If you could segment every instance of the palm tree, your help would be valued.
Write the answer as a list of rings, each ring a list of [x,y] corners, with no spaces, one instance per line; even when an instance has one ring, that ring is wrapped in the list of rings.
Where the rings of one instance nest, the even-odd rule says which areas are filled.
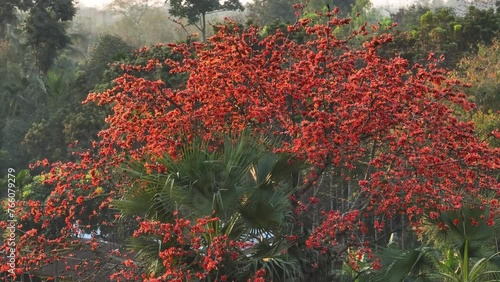
[[[500,220],[497,216],[493,225],[488,225],[485,220],[489,215],[489,209],[485,208],[480,205],[474,206],[470,205],[459,210],[444,212],[438,220],[448,228],[444,229],[436,228],[438,223],[437,220],[428,220],[430,228],[425,228],[422,235],[431,240],[433,240],[435,245],[446,253],[448,259],[442,271],[438,273],[449,281],[500,281],[500,267],[499,253],[497,247],[498,234],[500,234]]]
[[[495,225],[489,226],[482,218],[487,218],[489,211],[485,208],[469,206],[455,211],[449,211],[442,213],[440,218],[433,220],[427,218],[420,238],[424,246],[409,250],[385,249],[380,253],[383,263],[383,269],[375,275],[375,281],[443,281],[466,282],[500,281],[500,253],[497,248],[497,236],[500,232],[500,221],[497,216]]]
[[[225,235],[232,240],[254,243],[252,247],[237,250],[240,254],[236,260],[225,261],[226,275],[238,281],[245,281],[260,269],[264,269],[274,281],[295,281],[303,275],[301,259],[287,252],[293,244],[284,235],[293,228],[293,210],[289,197],[294,192],[286,182],[290,179],[290,175],[304,169],[304,164],[293,162],[293,157],[286,154],[276,154],[268,152],[259,142],[244,133],[236,142],[228,138],[220,150],[211,149],[207,142],[197,141],[183,147],[180,159],[167,155],[156,161],[167,169],[167,173],[148,173],[143,164],[134,161],[126,170],[131,178],[138,180],[137,184],[126,191],[122,199],[114,203],[124,216],[138,216],[167,223],[174,221],[173,211],[177,211],[182,218],[194,219],[209,216],[219,218],[210,224],[215,233],[203,235],[203,248],[207,248],[214,236]],[[138,252],[139,258],[149,272],[160,273],[164,270],[158,254],[170,245],[160,243],[158,238],[142,236],[138,238],[132,238],[130,246]]]

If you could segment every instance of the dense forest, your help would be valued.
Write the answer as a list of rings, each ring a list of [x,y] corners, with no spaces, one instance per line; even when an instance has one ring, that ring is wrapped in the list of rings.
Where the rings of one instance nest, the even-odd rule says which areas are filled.
[[[485,0],[424,1],[399,7],[375,6],[368,0],[323,1],[261,0],[245,3],[236,0],[114,0],[102,9],[79,6],[73,0],[4,0],[0,2],[0,193],[0,276],[3,281],[437,281],[500,281],[500,2]]]

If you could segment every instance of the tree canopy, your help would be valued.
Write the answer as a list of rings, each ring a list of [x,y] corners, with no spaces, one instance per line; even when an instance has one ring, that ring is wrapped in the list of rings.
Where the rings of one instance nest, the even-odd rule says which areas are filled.
[[[8,251],[16,254],[15,264],[0,256],[2,274],[38,276],[48,279],[143,281],[399,281],[403,278],[440,280],[444,277],[459,280],[498,279],[498,237],[499,202],[500,134],[498,130],[496,64],[498,49],[496,15],[492,10],[469,10],[468,14],[458,15],[450,9],[410,10],[400,27],[389,18],[373,24],[362,23],[369,14],[343,19],[341,9],[327,6],[316,14],[304,12],[309,7],[296,3],[292,24],[277,22],[264,27],[227,20],[215,28],[215,35],[203,42],[161,43],[134,50],[118,36],[101,35],[86,61],[71,61],[69,48],[60,53],[46,72],[23,62],[32,57],[14,49],[25,41],[0,41],[1,74],[0,93],[7,103],[0,104],[1,146],[1,165],[8,174],[0,183],[11,188],[0,212],[1,235],[9,239],[0,246],[0,252]],[[42,159],[31,166],[36,177],[19,168],[30,158]],[[369,2],[362,0],[351,6],[351,14],[363,13]],[[18,27],[8,30],[10,38],[23,35]],[[17,232],[2,229],[13,225],[6,219],[15,219]],[[135,7],[141,19],[153,14]],[[192,12],[197,27],[203,14]],[[458,61],[460,68],[453,72],[441,66],[455,66]],[[12,205],[12,188],[16,188],[14,209]],[[137,31],[147,22],[138,20]],[[32,46],[45,46],[42,40]],[[444,60],[451,54],[452,64]],[[49,7],[50,16],[57,14]]]
[[[225,10],[243,10],[243,7],[239,0],[227,0],[222,3],[218,0],[208,0],[204,1],[190,0],[168,0],[170,7],[169,11],[171,15],[187,19],[189,24],[195,25],[198,30],[202,33],[202,41],[206,41],[206,15],[215,12]]]
[[[35,54],[36,61],[38,65],[43,72],[47,71],[55,59],[58,51],[69,45],[70,40],[66,33],[65,27],[63,23],[71,20],[77,11],[72,0],[31,1],[11,0],[0,3],[0,13],[2,20],[0,28],[0,36],[4,37],[8,24],[17,20],[16,10],[27,12],[27,16],[23,20],[23,31],[25,34],[26,45],[32,48]]]

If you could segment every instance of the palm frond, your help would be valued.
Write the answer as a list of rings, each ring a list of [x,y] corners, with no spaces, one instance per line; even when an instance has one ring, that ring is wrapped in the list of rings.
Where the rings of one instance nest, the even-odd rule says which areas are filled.
[[[497,263],[492,263],[492,259],[500,257],[500,251],[486,258],[481,258],[474,264],[469,272],[469,277],[471,281],[478,281],[476,282],[488,280],[494,279],[492,280],[496,281],[500,281],[500,265],[496,264]]]
[[[136,256],[136,260],[140,262],[145,268],[147,273],[161,273],[164,269],[161,259],[159,255],[161,251],[163,251],[160,239],[151,237],[131,237],[128,242],[129,249],[137,251]]]
[[[257,189],[249,196],[247,201],[240,207],[239,212],[244,220],[245,220],[250,228],[261,228],[267,230],[276,230],[283,226],[288,215],[291,211],[291,203],[287,195],[282,191],[273,191]]]
[[[268,238],[261,241],[249,249],[245,250],[243,255],[236,264],[243,268],[248,268],[247,271],[243,271],[238,274],[234,274],[238,281],[245,281],[249,278],[248,275],[254,273],[260,269],[265,269],[272,281],[303,281],[303,273],[304,274],[300,260],[296,257],[290,255],[286,252],[290,246],[286,240],[282,239],[274,241],[273,238]]]
[[[433,273],[438,262],[431,249],[424,247],[408,250],[405,251],[388,248],[381,251],[380,256],[382,263],[382,270],[375,274],[375,281],[394,282],[406,281],[408,278],[417,279],[424,281],[429,280],[429,273]]]
[[[500,219],[496,219],[496,224],[490,227],[482,218],[488,218],[489,209],[472,208],[468,207],[464,207],[460,210],[454,211],[449,211],[442,213],[441,217],[435,220],[428,220],[426,225],[424,226],[422,235],[426,238],[428,238],[427,243],[431,243],[436,246],[443,246],[447,248],[451,246],[454,249],[459,251],[463,258],[465,243],[467,241],[469,257],[475,257],[479,258],[488,256],[495,250],[492,248],[485,248],[485,246],[494,246],[494,244],[489,244],[496,234],[500,234]],[[437,228],[439,221],[449,227],[446,229],[441,229]]]

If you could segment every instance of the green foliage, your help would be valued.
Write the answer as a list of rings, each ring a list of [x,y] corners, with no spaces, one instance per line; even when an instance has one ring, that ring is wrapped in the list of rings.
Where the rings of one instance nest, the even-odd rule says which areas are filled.
[[[435,250],[428,247],[420,247],[416,249],[402,250],[387,248],[380,252],[380,257],[382,261],[382,270],[374,275],[374,281],[387,282],[414,281],[432,281],[432,273],[436,271],[436,268],[439,262],[437,260],[435,256]]]
[[[66,35],[65,28],[59,21],[59,19],[53,17],[53,16],[49,11],[37,7],[31,12],[36,13],[32,16],[27,18],[25,23],[26,29],[26,44],[34,50],[36,61],[42,72],[46,72],[55,60],[58,51],[69,45],[70,41],[69,37]]]
[[[500,256],[495,247],[496,236],[500,231],[498,219],[488,225],[482,218],[488,217],[488,210],[477,206],[454,211],[443,212],[439,218],[433,219],[428,219],[419,234],[423,246],[414,249],[402,250],[390,248],[383,249],[379,254],[382,261],[382,270],[374,274],[375,281],[452,281],[461,282],[498,281],[500,277]]]
[[[485,256],[485,252],[488,256],[495,252],[494,244],[490,243],[495,240],[495,235],[500,233],[500,225],[498,224],[500,219],[496,218],[488,224],[484,219],[488,217],[488,209],[479,206],[473,208],[463,208],[458,211],[451,211],[442,213],[438,219],[433,220],[429,219],[423,230],[422,239],[425,242],[431,243],[438,247],[445,248],[451,248],[459,253],[460,257],[464,257],[466,252],[471,257],[478,257]],[[442,228],[438,228],[438,226],[446,226]]]
[[[6,20],[2,22],[0,35],[5,35],[7,28],[7,24],[12,23],[17,16],[16,9],[26,13],[26,15],[22,20],[22,26],[24,38],[23,44],[34,53],[35,61],[42,72],[46,72],[54,62],[58,52],[70,44],[70,38],[67,36],[64,23],[71,20],[75,14],[76,10],[73,1],[69,0],[29,1],[12,0],[0,3],[0,13]]]
[[[104,82],[103,80],[110,80],[105,82],[107,83],[119,76],[112,77],[108,76],[103,79],[103,75],[110,67],[112,63],[123,60],[129,57],[132,52],[133,47],[124,42],[124,40],[117,36],[108,34],[106,34],[99,36],[97,43],[92,50],[90,57],[84,68],[86,82],[89,92],[96,84]]]
[[[411,61],[421,63],[427,59],[429,53],[433,52],[439,55],[444,54],[446,59],[444,65],[451,68],[455,67],[464,55],[477,51],[480,44],[492,44],[493,40],[498,34],[500,30],[500,16],[491,9],[487,10],[480,10],[471,6],[463,16],[456,15],[452,8],[444,7],[433,10],[423,6],[414,5],[404,9],[400,9],[397,13],[390,15],[394,22],[398,22],[398,26],[394,34],[395,40],[389,45],[387,50],[389,54],[397,53]]]
[[[491,45],[494,39],[499,35],[500,29],[500,15],[492,9],[485,10],[476,8],[474,6],[470,6],[466,14],[459,21],[462,28],[461,38],[466,41],[462,43],[467,47],[471,47],[475,52],[480,44]]]
[[[90,148],[92,141],[97,140],[97,132],[102,128],[106,110],[98,108],[94,105],[82,105],[81,102],[96,85],[100,85],[100,89],[105,89],[112,86],[112,80],[118,76],[104,76],[105,71],[110,68],[111,63],[126,58],[132,52],[132,47],[123,42],[119,37],[108,35],[102,35],[92,52],[89,60],[82,65],[76,66],[67,62],[64,57],[60,57],[52,69],[47,72],[44,78],[44,82],[46,97],[43,107],[39,107],[37,111],[39,120],[33,123],[24,136],[23,145],[32,158],[31,161],[47,158],[52,161],[61,160],[67,160],[71,158],[71,150],[68,145],[78,140],[80,148]]]
[[[23,197],[25,189],[29,184],[30,183],[32,178],[28,169],[24,169],[19,171],[15,175],[15,186],[16,186],[14,190],[18,193]],[[4,178],[0,179],[0,186],[4,188],[0,194],[0,198],[4,198],[7,197],[7,189],[9,181],[7,180],[9,179],[6,175]]]
[[[500,114],[497,112],[493,112],[491,109],[486,112],[482,111],[478,111],[472,116],[473,120],[476,125],[476,129],[478,133],[484,140],[488,140],[488,142],[491,146],[496,148],[500,147],[500,140],[493,138],[490,133],[500,128]]]
[[[0,43],[0,98],[2,102],[0,105],[0,151],[5,152],[0,157],[0,168],[5,171],[3,168],[11,167],[24,168],[29,160],[28,154],[20,145],[27,130],[36,119],[37,108],[43,104],[45,99],[43,82],[30,66],[21,64],[24,60],[28,60],[31,58],[29,54],[21,54],[14,45],[4,41]]]
[[[60,134],[62,125],[60,122],[60,118],[53,115],[49,121],[43,120],[37,123],[33,123],[31,127],[27,131],[23,139],[23,144],[31,157],[34,157],[28,161],[35,161],[41,159],[48,158],[52,161],[63,159],[67,159],[66,146]]]
[[[477,54],[465,57],[460,61],[456,75],[465,78],[473,86],[464,90],[477,105],[478,110],[473,113],[472,120],[476,123],[476,127],[479,134],[483,139],[487,139],[491,145],[496,147],[500,146],[500,140],[491,138],[490,133],[496,129],[500,128],[500,116],[498,112],[500,109],[500,74],[498,70],[500,69],[500,40],[494,39],[491,46],[483,45],[479,45]]]
[[[347,1],[339,0],[330,1],[322,0],[311,0],[307,5],[307,10],[310,11],[323,11],[327,10],[327,5],[330,6],[330,10],[333,10],[337,6],[340,10],[340,16],[342,17],[346,17],[350,16],[353,10],[357,3],[361,2],[357,0],[345,0]]]
[[[206,42],[206,15],[215,12],[225,10],[239,10],[243,11],[243,7],[239,0],[231,0],[225,1],[222,5],[219,0],[207,0],[203,1],[191,0],[168,0],[170,6],[169,13],[174,16],[187,19],[188,23],[195,26],[202,34],[202,40]]]
[[[17,18],[15,14],[16,10],[15,10],[17,5],[19,5],[20,1],[21,0],[4,0],[0,5],[0,20],[1,18],[0,27],[0,38],[4,38],[8,24],[12,24],[12,23],[16,22]]]
[[[210,150],[207,143],[199,141],[190,146],[186,146],[182,152],[182,160],[166,155],[157,162],[168,168],[169,174],[147,174],[143,164],[131,164],[133,170],[126,170],[133,176],[139,178],[152,186],[151,191],[146,198],[153,202],[146,205],[138,205],[136,200],[131,199],[118,202],[118,207],[129,202],[140,208],[149,210],[144,216],[167,221],[171,220],[172,213],[176,208],[182,211],[185,206],[189,216],[202,216],[211,215],[214,210],[215,215],[225,220],[231,218],[235,212],[246,214],[252,219],[248,222],[255,222],[256,218],[255,213],[262,213],[257,207],[265,209],[272,207],[262,203],[275,199],[277,202],[272,205],[281,215],[285,206],[278,202],[284,199],[280,193],[273,188],[289,175],[288,172],[295,170],[301,166],[291,166],[287,164],[291,157],[285,155],[277,156],[266,153],[247,140],[243,139],[232,146],[231,140],[227,140],[222,152]],[[268,213],[268,217],[275,220],[268,221],[268,225],[263,224],[263,229],[281,223],[282,218]],[[243,195],[249,199],[258,199],[262,201],[253,202],[248,200],[246,204],[239,202]],[[149,196],[164,194],[156,206],[155,197]],[[139,190],[132,189],[128,195],[134,197]],[[141,198],[145,195],[141,193],[137,193]],[[157,211],[169,207],[169,210]]]
[[[469,89],[464,90],[473,98],[479,109],[485,112],[491,110],[495,112],[500,110],[500,74],[498,70],[500,69],[500,40],[495,38],[490,46],[482,44],[478,46],[478,51],[477,55],[471,55],[464,58],[460,61],[458,72],[458,75],[466,78],[473,86]]]
[[[7,199],[8,195],[13,189],[15,192],[15,198],[16,202],[25,199],[25,193],[29,190],[29,186],[31,182],[31,176],[29,170],[25,169],[20,171],[16,174],[14,172],[15,178],[15,183],[8,181],[13,178],[6,176],[0,179],[0,185],[3,189],[0,192],[0,220],[6,220],[11,219],[8,214],[6,206],[4,204]],[[3,227],[0,231],[0,237],[1,239],[5,230]],[[8,186],[10,188],[12,184],[15,184],[15,188],[7,189]]]
[[[296,1],[290,0],[256,0],[251,3],[247,5],[249,12],[250,16],[256,24],[264,26],[272,24],[276,22],[282,22],[286,24],[292,24],[296,21],[296,17],[295,12],[292,6],[296,3]]]
[[[44,153],[59,157],[64,154],[54,152],[65,151],[64,147],[53,134],[30,135],[35,138],[44,137],[34,142],[39,146],[42,139],[47,142],[38,148],[21,146],[26,134],[35,123],[32,133],[42,128],[56,128],[61,127],[60,123],[46,123],[49,119],[45,113],[53,111],[56,116],[66,101],[70,100],[66,85],[68,79],[59,77],[48,70],[59,60],[56,59],[60,52],[69,45],[70,39],[65,30],[65,22],[71,20],[75,12],[73,1],[63,0],[52,1],[1,1],[0,6],[0,12],[7,18],[1,23],[0,54],[0,97],[4,102],[0,107],[0,128],[2,133],[0,139],[0,149],[3,153],[1,164],[18,168],[26,168],[28,162],[39,157],[39,152],[51,146],[64,148],[55,148]],[[32,154],[34,148],[36,153]]]

